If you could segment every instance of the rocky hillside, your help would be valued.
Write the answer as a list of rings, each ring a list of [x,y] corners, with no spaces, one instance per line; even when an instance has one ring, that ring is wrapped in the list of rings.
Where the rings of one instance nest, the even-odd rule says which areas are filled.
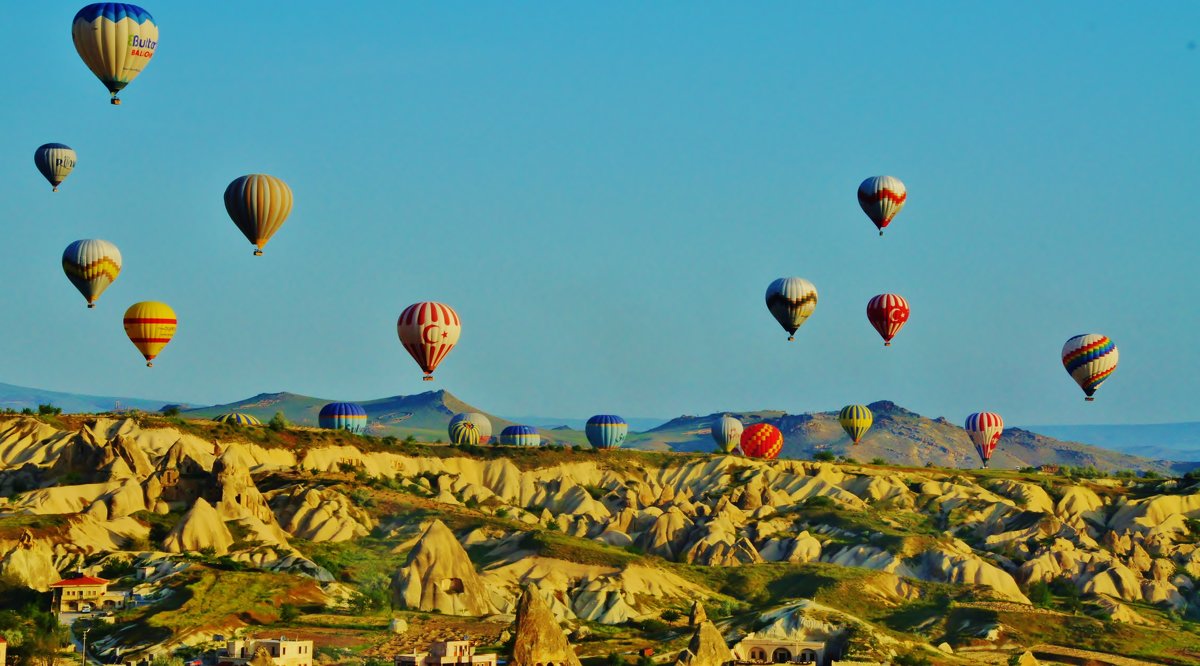
[[[1081,479],[1007,471],[751,460],[735,456],[618,451],[477,448],[466,450],[304,429],[239,428],[179,419],[1,417],[0,430],[0,581],[37,591],[75,569],[111,578],[148,601],[91,634],[101,656],[208,644],[214,635],[256,631],[305,635],[381,658],[439,635],[468,633],[502,651],[523,590],[532,586],[571,630],[584,661],[653,644],[671,655],[684,651],[693,635],[684,618],[698,600],[731,646],[752,634],[824,642],[841,657],[884,663],[911,652],[945,664],[974,663],[1044,644],[1083,648],[1173,664],[1197,663],[1200,556],[1200,483],[1195,479]]]

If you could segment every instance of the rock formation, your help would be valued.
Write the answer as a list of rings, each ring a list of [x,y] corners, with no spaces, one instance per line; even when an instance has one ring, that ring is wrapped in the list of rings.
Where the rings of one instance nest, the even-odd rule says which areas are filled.
[[[515,635],[512,652],[511,666],[581,666],[580,662],[558,623],[554,618],[538,591],[532,586],[525,586],[516,611]]]
[[[411,551],[404,566],[395,574],[392,584],[393,601],[397,606],[426,612],[435,611],[452,615],[480,616],[493,613],[494,609],[469,557],[452,532],[439,520],[433,520]]]
[[[726,643],[724,638],[711,621],[703,620],[698,625],[687,648],[680,653],[674,663],[678,666],[723,666],[735,661],[735,656]]]
[[[218,555],[227,554],[233,542],[232,535],[215,509],[201,497],[164,539],[162,546],[165,551],[175,553],[196,552],[210,549]]]

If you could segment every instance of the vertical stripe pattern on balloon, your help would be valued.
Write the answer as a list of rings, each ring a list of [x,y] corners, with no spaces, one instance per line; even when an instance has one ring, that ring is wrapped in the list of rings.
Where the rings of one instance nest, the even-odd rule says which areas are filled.
[[[1003,419],[998,414],[989,412],[979,412],[968,415],[964,427],[985,467],[986,468],[1003,433],[1004,425]]]
[[[325,429],[344,430],[359,434],[365,432],[368,418],[365,409],[358,404],[347,402],[335,402],[324,405],[318,415],[318,423],[321,428]]]
[[[47,143],[35,150],[35,165],[44,178],[52,185],[52,190],[57,191],[59,186],[67,177],[75,167],[77,158],[75,151],[65,144],[57,143]]]
[[[281,179],[266,174],[252,174],[238,177],[228,185],[224,194],[224,202],[228,215],[251,244],[256,246],[255,255],[262,255],[262,249],[285,222],[293,207],[293,194],[287,184]]]
[[[628,424],[622,417],[614,415],[595,415],[588,420],[585,426],[585,433],[590,444],[596,449],[604,450],[618,448],[622,445],[628,434]]]
[[[100,295],[118,278],[122,265],[122,257],[117,247],[108,241],[97,239],[84,239],[72,242],[64,251],[62,258],[63,270],[69,280],[85,298],[89,308],[93,307]]]
[[[114,104],[120,103],[116,95],[140,74],[154,55],[159,38],[157,26],[149,12],[135,5],[107,2],[88,5],[77,13],[72,23],[72,40],[79,55],[87,66],[112,94]]]
[[[839,423],[847,434],[852,440],[854,444],[858,444],[873,424],[873,413],[864,405],[848,405],[839,412]]]
[[[711,427],[711,434],[717,445],[718,452],[726,454],[733,453],[739,446],[741,436],[744,430],[742,422],[735,418],[725,415],[714,421]]]
[[[448,433],[453,443],[454,439],[454,429],[456,424],[463,422],[470,422],[478,434],[479,444],[485,444],[491,439],[493,431],[492,425],[488,417],[483,414],[476,412],[465,412],[454,415],[448,425]]]
[[[910,309],[908,302],[901,295],[888,293],[878,295],[872,298],[867,305],[866,313],[871,324],[884,340],[886,346],[890,346],[892,340],[909,319]]]
[[[501,445],[507,446],[530,447],[538,447],[541,443],[540,435],[535,427],[524,425],[511,425],[502,430],[499,439]]]
[[[422,302],[411,305],[402,312],[398,319],[397,326],[398,336],[403,346],[426,374],[423,379],[428,381],[433,379],[432,374],[456,344],[461,334],[461,322],[456,312],[446,304],[432,302]]]
[[[794,339],[795,332],[809,317],[815,309],[818,299],[818,295],[814,285],[806,279],[794,277],[776,279],[768,287],[765,298],[769,311],[789,335],[789,340]]]

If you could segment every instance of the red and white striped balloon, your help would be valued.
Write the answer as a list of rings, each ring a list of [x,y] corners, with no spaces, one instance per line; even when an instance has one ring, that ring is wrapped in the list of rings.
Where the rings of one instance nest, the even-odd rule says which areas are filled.
[[[906,204],[907,193],[904,184],[897,178],[885,175],[867,178],[860,184],[857,193],[860,206],[879,230],[879,235],[883,236],[883,231]]]
[[[989,462],[1003,432],[1004,424],[1002,417],[996,413],[986,412],[980,412],[969,415],[966,420],[964,427],[973,443],[983,463],[984,468],[988,467]]]
[[[890,346],[892,340],[908,320],[910,312],[910,308],[906,299],[897,294],[888,293],[875,296],[869,302],[866,310],[867,316],[870,322],[883,338],[885,346]]]
[[[420,302],[407,307],[399,317],[397,324],[399,340],[425,373],[423,381],[433,381],[432,373],[455,345],[460,337],[461,323],[458,315],[450,306],[435,302]]]

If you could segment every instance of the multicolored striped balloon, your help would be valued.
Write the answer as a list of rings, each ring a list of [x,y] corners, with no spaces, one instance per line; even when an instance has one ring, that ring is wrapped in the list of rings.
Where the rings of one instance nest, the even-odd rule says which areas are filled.
[[[398,318],[397,325],[399,340],[425,373],[424,382],[433,380],[432,373],[456,344],[461,334],[461,323],[458,315],[450,306],[435,302],[421,302],[412,305],[405,309]]]
[[[230,412],[218,416],[213,419],[214,421],[227,424],[232,424],[240,426],[250,425],[261,426],[262,424],[258,418],[248,414],[237,412]]]
[[[263,253],[262,249],[288,218],[293,206],[293,194],[287,184],[281,179],[266,174],[251,174],[237,178],[228,185],[224,193],[224,202],[228,214],[238,228],[256,248],[253,254],[260,257]]]
[[[797,277],[775,279],[766,290],[766,304],[770,312],[789,335],[788,341],[793,341],[796,331],[814,311],[818,298],[815,286],[807,280]]]
[[[757,423],[745,428],[740,439],[740,447],[743,454],[750,457],[765,459],[776,459],[780,453],[784,442],[782,434],[778,428],[768,423]]]
[[[595,415],[588,420],[585,426],[585,433],[590,444],[596,449],[604,450],[620,448],[628,435],[629,425],[622,417],[614,415]]]
[[[40,172],[52,186],[52,191],[58,191],[58,187],[67,177],[76,165],[77,157],[75,151],[65,144],[57,143],[49,143],[38,147],[35,152],[35,165]]]
[[[888,293],[878,295],[872,298],[867,305],[866,313],[870,322],[883,338],[885,346],[890,346],[892,340],[909,319],[910,310],[908,302],[901,295]]]
[[[478,440],[477,444],[485,444],[491,439],[493,431],[492,425],[490,420],[486,415],[476,412],[463,412],[455,415],[449,422],[448,427],[451,442],[456,443],[454,432],[455,425],[462,422],[470,423],[478,434]]]
[[[714,421],[711,427],[711,434],[716,444],[719,453],[731,454],[738,448],[744,427],[741,421],[728,415],[724,415]]]
[[[120,105],[118,93],[139,75],[154,55],[158,40],[158,29],[150,13],[136,5],[111,2],[89,4],[75,15],[72,25],[72,38],[78,54],[91,71],[111,93],[111,104]]]
[[[989,412],[980,412],[969,415],[966,420],[964,427],[975,447],[983,463],[983,467],[987,469],[991,457],[1002,435],[1004,427],[1003,419],[998,414]]]
[[[358,404],[347,402],[332,402],[323,406],[319,413],[318,418],[319,427],[326,429],[343,430],[360,434],[365,432],[367,424],[367,414],[364,408]]]
[[[1060,358],[1065,368],[1085,393],[1087,402],[1094,400],[1094,394],[1099,387],[1115,370],[1118,364],[1119,352],[1114,343],[1106,336],[1099,334],[1085,334],[1072,337],[1064,344]]]
[[[883,236],[883,229],[887,227],[906,204],[906,188],[900,180],[891,176],[876,176],[868,178],[861,183],[857,193],[860,206],[879,230],[879,235]]]
[[[503,429],[499,437],[500,444],[506,446],[535,447],[540,446],[541,442],[540,434],[535,427],[524,425],[512,425]]]
[[[858,444],[871,427],[873,423],[873,414],[866,405],[847,405],[839,413],[839,422],[844,430],[851,438],[854,444]]]
[[[62,261],[63,270],[70,281],[85,298],[89,308],[94,308],[96,300],[118,278],[122,265],[122,257],[117,247],[110,242],[99,239],[84,239],[72,242],[63,252]]]
[[[479,430],[475,424],[469,421],[464,421],[455,422],[450,424],[448,428],[449,439],[451,444],[459,446],[476,446],[482,443]]]
[[[167,304],[159,302],[139,302],[129,307],[125,313],[123,321],[127,336],[147,361],[147,367],[153,367],[153,360],[171,340],[176,333],[177,321],[175,312]]]

